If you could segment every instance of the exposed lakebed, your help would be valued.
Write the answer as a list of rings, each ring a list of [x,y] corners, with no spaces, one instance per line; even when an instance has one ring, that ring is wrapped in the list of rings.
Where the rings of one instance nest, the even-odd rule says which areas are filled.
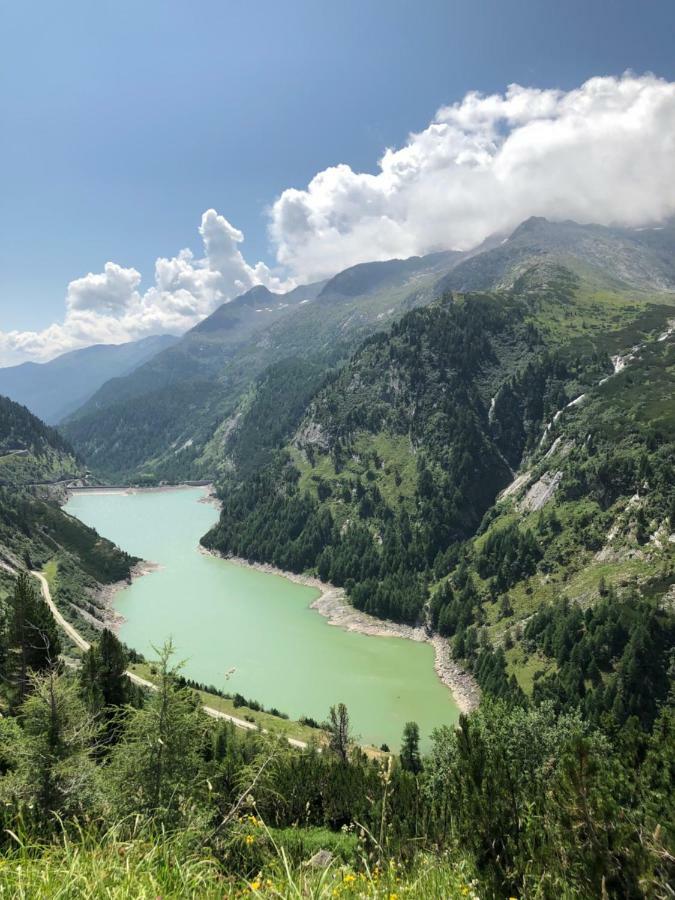
[[[118,630],[122,641],[152,659],[154,650],[171,636],[187,676],[281,709],[295,719],[304,714],[323,721],[331,704],[346,702],[354,729],[364,743],[399,745],[404,723],[417,720],[426,747],[433,727],[456,722],[459,713],[449,691],[434,673],[434,649],[428,644],[397,638],[367,636],[333,627],[309,605],[320,595],[317,589],[199,552],[199,538],[215,523],[218,513],[214,506],[204,502],[204,488],[127,493],[79,493],[72,496],[65,509],[128,552],[158,564],[158,569],[137,579],[114,596],[115,610],[125,619]]]

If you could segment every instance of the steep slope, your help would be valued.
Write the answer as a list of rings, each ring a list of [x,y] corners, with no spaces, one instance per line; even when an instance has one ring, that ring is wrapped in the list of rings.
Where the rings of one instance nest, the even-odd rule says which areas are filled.
[[[46,570],[57,602],[66,616],[90,633],[93,619],[103,620],[103,612],[95,598],[100,583],[109,583],[128,577],[134,560],[95,532],[64,512],[52,495],[55,485],[76,479],[83,467],[59,433],[35,417],[26,408],[0,396],[0,608],[4,598],[12,588],[12,579],[6,567],[16,570],[24,566]]]
[[[21,487],[37,482],[54,482],[75,476],[83,471],[83,466],[76,458],[72,449],[56,430],[44,424],[25,407],[7,398],[0,396],[0,484]]]
[[[455,654],[474,670],[485,689],[500,695],[522,691],[566,709],[581,705],[587,717],[598,720],[609,712],[621,722],[634,715],[648,729],[671,688],[668,672],[675,641],[673,602],[675,594],[675,336],[675,317],[660,332],[616,334],[612,370],[589,389],[565,402],[541,430],[534,448],[517,475],[485,519],[477,537],[463,547],[462,562],[438,588],[432,601],[435,626],[453,641]]]
[[[178,339],[168,335],[160,335],[120,345],[96,345],[66,353],[46,363],[39,364],[31,362],[12,367],[0,368],[0,393],[24,405],[49,424],[57,424],[83,404],[108,380],[129,374],[160,352],[175,343]]]
[[[206,546],[298,571],[312,570],[324,579],[345,586],[354,605],[376,615],[437,626],[444,602],[427,607],[430,586],[455,571],[483,518],[524,460],[535,459],[547,422],[560,421],[559,412],[604,379],[612,380],[612,357],[643,340],[655,340],[675,314],[675,304],[669,295],[639,298],[633,293],[598,296],[569,270],[545,264],[523,274],[524,290],[450,297],[409,313],[387,333],[374,336],[313,396],[293,437],[271,462],[254,472],[235,470],[222,485],[223,510],[219,524],[205,539]],[[479,594],[461,572],[459,576],[462,608],[479,609]],[[665,398],[670,384],[664,371],[658,375],[658,389]],[[225,446],[234,444],[239,424],[235,421]],[[538,488],[543,495],[555,478]],[[530,538],[522,553],[530,553]]]
[[[312,401],[291,445],[269,467],[225,492],[221,523],[206,541],[209,546],[258,559],[270,558],[278,565],[298,571],[316,567],[323,577],[339,584],[351,583],[350,594],[358,607],[409,622],[418,619],[424,602],[424,573],[453,541],[469,536],[498,491],[510,479],[510,468],[489,434],[487,408],[478,381],[495,377],[501,366],[502,334],[527,355],[530,335],[521,317],[512,317],[502,303],[488,296],[467,304],[440,303],[407,314],[388,336],[382,334],[369,339],[354,357]]]
[[[107,476],[158,479],[211,476],[217,471],[222,430],[251,384],[269,365],[293,357],[302,357],[326,368],[344,359],[361,339],[412,306],[432,300],[434,282],[462,257],[453,251],[424,257],[355,266],[325,283],[300,287],[285,295],[274,295],[261,286],[224,305],[173,347],[130,376],[107,383],[63,429],[91,466]]]

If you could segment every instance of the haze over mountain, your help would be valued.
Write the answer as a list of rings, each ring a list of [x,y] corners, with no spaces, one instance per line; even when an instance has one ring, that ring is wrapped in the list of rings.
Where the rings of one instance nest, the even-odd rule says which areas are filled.
[[[95,345],[63,354],[46,363],[27,362],[16,366],[0,368],[0,392],[28,408],[47,423],[55,425],[82,405],[109,379],[127,375],[158,353],[176,342],[178,338],[168,335],[158,335],[123,344]]]

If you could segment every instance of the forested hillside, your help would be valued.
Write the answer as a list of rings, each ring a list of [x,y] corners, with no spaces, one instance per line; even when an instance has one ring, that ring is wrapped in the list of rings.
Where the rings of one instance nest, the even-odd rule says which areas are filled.
[[[524,459],[533,459],[546,427],[566,404],[613,373],[611,355],[643,332],[665,327],[670,307],[638,302],[630,295],[595,296],[570,271],[544,266],[526,272],[514,291],[499,294],[452,296],[408,314],[388,332],[373,337],[311,400],[294,436],[269,464],[245,478],[230,474],[223,491],[224,510],[219,526],[205,539],[208,546],[296,571],[315,570],[323,579],[346,587],[355,605],[366,612],[411,623],[425,621],[430,587],[455,566],[465,544]],[[228,440],[236,440],[236,421]],[[659,376],[660,390],[668,389]]]
[[[71,446],[56,430],[46,425],[26,408],[0,395],[0,485],[24,486],[37,481],[56,481],[62,478],[72,476],[84,470],[82,462],[77,459]]]
[[[424,257],[354,266],[325,283],[300,287],[284,295],[277,295],[260,286],[224,305],[185,336],[176,346],[161,354],[127,378],[109,382],[62,429],[92,467],[107,477],[151,481],[211,477],[218,472],[222,456],[219,431],[236,412],[240,401],[268,366],[295,357],[326,370],[345,360],[362,339],[414,305],[431,300],[433,284],[463,256],[459,253],[447,252]]]
[[[315,567],[325,579],[341,585],[352,581],[351,595],[358,607],[409,622],[419,618],[426,590],[424,575],[453,543],[470,536],[499,489],[509,481],[510,467],[490,435],[487,416],[488,398],[482,398],[478,379],[488,384],[497,374],[508,351],[528,356],[538,341],[514,308],[487,296],[466,304],[446,301],[408,314],[390,333],[374,336],[313,400],[293,443],[270,466],[227,494],[219,528],[208,537],[208,544],[250,558],[271,559],[277,565],[297,571]]]
[[[63,485],[82,476],[83,466],[58,432],[41,422],[25,408],[5,398],[0,398],[0,467],[3,479],[0,488],[0,612],[12,589],[13,579],[8,570],[16,571],[24,567],[47,570],[55,600],[66,617],[74,621],[88,633],[92,633],[90,615],[100,619],[102,614],[94,595],[101,583],[111,583],[128,577],[134,560],[78,520],[65,513],[59,505]]]
[[[485,518],[477,536],[463,547],[459,564],[431,599],[434,619],[440,631],[452,639],[456,655],[475,668],[481,682],[497,695],[520,690],[538,699],[551,698],[561,709],[581,706],[588,718],[597,721],[610,712],[622,725],[633,715],[648,729],[672,687],[672,655],[675,642],[673,603],[675,576],[675,424],[674,408],[675,348],[672,318],[665,328],[613,359],[615,373],[572,401],[548,426],[519,474]],[[458,602],[456,587],[469,585],[474,600],[470,608]]]

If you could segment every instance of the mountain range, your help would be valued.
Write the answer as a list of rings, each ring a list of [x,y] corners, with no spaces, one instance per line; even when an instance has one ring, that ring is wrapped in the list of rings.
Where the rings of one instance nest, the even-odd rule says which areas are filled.
[[[533,291],[545,288],[547,274],[562,266],[582,280],[585,292],[612,292],[627,298],[635,291],[641,296],[675,289],[675,270],[671,252],[675,233],[673,222],[653,229],[618,229],[533,218],[523,223],[509,236],[496,235],[471,253],[448,251],[410,259],[368,263],[349,268],[325,282],[309,285],[279,296],[260,286],[224,305],[174,344],[125,376],[107,382],[63,424],[64,432],[89,464],[106,477],[153,481],[217,476],[223,465],[223,442],[231,432],[242,399],[268,367],[288,359],[302,360],[317,376],[343,364],[364,338],[390,325],[408,311],[450,291],[493,290],[527,291],[532,272],[537,272]]]
[[[57,424],[80,407],[105,383],[111,379],[129,374],[161,351],[172,345],[178,339],[169,335],[159,335],[132,342],[116,345],[99,344],[65,353],[46,363],[27,362],[16,366],[0,368],[0,393],[26,406],[36,415],[49,424]]]

